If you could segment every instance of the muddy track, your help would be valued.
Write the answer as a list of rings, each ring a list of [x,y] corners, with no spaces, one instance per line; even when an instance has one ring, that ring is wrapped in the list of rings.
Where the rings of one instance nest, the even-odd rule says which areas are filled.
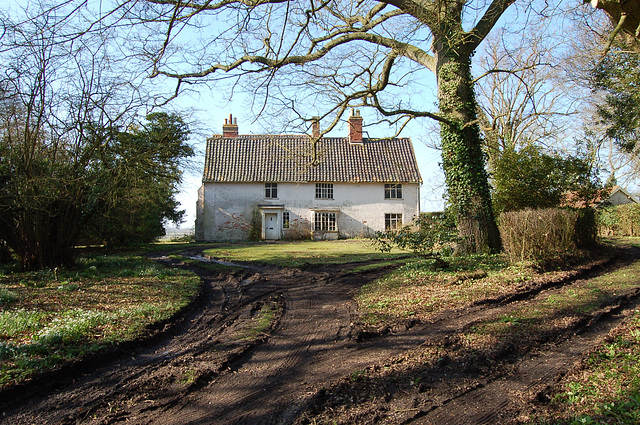
[[[315,417],[346,423],[505,423],[516,418],[524,400],[534,400],[639,303],[637,291],[621,294],[617,302],[592,316],[577,318],[554,334],[541,336],[538,349],[520,352],[516,347],[498,347],[495,352],[487,352],[426,365],[408,361],[423,347],[452,346],[457,334],[481,320],[505,314],[518,305],[567,285],[578,284],[591,273],[600,273],[611,264],[593,263],[590,268],[578,270],[557,281],[535,283],[519,288],[512,294],[452,311],[428,323],[407,323],[375,333],[361,331],[350,299],[362,285],[382,275],[380,271],[364,274],[350,274],[340,268],[307,270],[255,268],[235,273],[212,272],[204,268],[192,268],[204,279],[203,292],[193,307],[160,338],[136,348],[112,362],[105,362],[82,374],[72,372],[57,384],[10,395],[12,399],[0,399],[0,423],[15,424],[133,423],[138,424],[273,424],[312,423]],[[377,388],[360,388],[351,378],[354,371],[378,369],[404,360],[407,369],[388,379],[381,378]],[[258,311],[268,303],[277,313],[270,330],[249,339],[243,335]],[[405,388],[388,384],[408,374],[428,376],[421,384]],[[634,261],[639,257],[636,252],[626,254],[626,261]],[[158,261],[171,262],[159,256]]]

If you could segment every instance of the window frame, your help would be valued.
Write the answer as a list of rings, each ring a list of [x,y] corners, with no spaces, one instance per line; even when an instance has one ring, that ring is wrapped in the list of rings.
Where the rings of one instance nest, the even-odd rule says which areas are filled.
[[[287,211],[286,211],[282,213],[282,228],[285,229],[289,229],[290,227],[290,213]]]
[[[403,220],[402,213],[385,213],[385,231],[395,231],[401,229],[403,224]]]
[[[313,230],[319,232],[338,232],[337,219],[337,212],[325,211],[315,211],[314,214]]]
[[[334,200],[334,187],[333,183],[315,183],[315,199],[323,199]]]
[[[264,186],[264,198],[267,199],[278,199],[278,193],[277,195],[278,187],[278,183],[265,183]]]
[[[401,183],[387,183],[384,185],[385,195],[385,199],[403,199],[403,188]]]

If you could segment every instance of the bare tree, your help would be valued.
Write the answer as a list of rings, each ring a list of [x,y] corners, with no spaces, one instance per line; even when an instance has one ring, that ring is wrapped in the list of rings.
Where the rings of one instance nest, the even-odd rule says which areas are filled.
[[[565,58],[557,54],[570,46],[553,34],[542,37],[546,29],[532,25],[517,37],[499,32],[488,40],[479,64],[481,72],[477,86],[480,119],[490,168],[505,150],[516,150],[532,144],[556,151],[564,149],[573,150],[570,142],[576,130],[575,124],[583,98],[588,94],[588,89],[568,79],[563,65]]]

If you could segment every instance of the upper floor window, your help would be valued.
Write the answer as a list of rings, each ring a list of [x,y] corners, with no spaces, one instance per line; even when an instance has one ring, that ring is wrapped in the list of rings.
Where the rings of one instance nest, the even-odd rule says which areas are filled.
[[[385,184],[385,199],[402,199],[402,184]]]
[[[395,214],[391,213],[393,214],[385,214],[385,230],[388,231],[397,230],[401,229],[402,225],[402,214]]]
[[[277,198],[277,183],[265,183],[265,198],[270,198],[274,199]]]
[[[333,199],[333,184],[331,183],[316,183],[316,189],[315,187],[316,195],[316,199]]]

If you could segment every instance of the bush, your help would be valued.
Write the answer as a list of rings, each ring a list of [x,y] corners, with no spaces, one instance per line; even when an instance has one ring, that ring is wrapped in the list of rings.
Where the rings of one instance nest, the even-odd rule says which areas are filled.
[[[313,240],[313,233],[311,229],[311,223],[307,219],[301,218],[297,218],[290,221],[288,229],[285,229],[283,238],[287,240]]]
[[[527,208],[536,209],[556,207],[562,204],[567,193],[571,193],[576,201],[590,201],[596,194],[595,188],[598,184],[598,180],[594,173],[594,168],[586,158],[570,156],[562,156],[548,152],[534,145],[529,145],[519,150],[509,148],[505,149],[499,157],[495,159],[492,174],[494,188],[493,197],[493,206],[496,213],[511,211],[519,211]]]
[[[191,232],[187,233],[180,236],[176,236],[172,238],[171,237],[171,242],[182,243],[188,243],[195,242],[195,233]]]
[[[259,241],[262,237],[262,216],[258,208],[254,208],[252,212],[252,218],[248,238],[249,241]]]
[[[577,249],[592,249],[597,246],[598,234],[598,226],[596,212],[594,208],[583,208],[574,210],[578,214],[575,226],[575,234],[574,238]]]
[[[598,210],[597,219],[599,234],[607,236],[640,236],[640,204],[627,204],[616,206],[605,207]]]
[[[588,249],[596,245],[596,225],[594,212],[590,209],[574,210],[567,209],[549,208],[550,209],[529,210],[501,213],[499,220],[499,227],[505,252],[509,257],[511,261],[542,259],[580,249]]]
[[[0,239],[0,264],[5,264],[9,263],[13,261],[11,253],[8,246],[7,246],[6,242]]]
[[[429,257],[435,257],[443,254],[446,255],[451,251],[451,246],[457,239],[457,233],[454,222],[448,214],[440,212],[434,212],[432,213],[424,213],[414,219],[413,226],[405,226],[398,230],[382,232],[376,232],[374,239],[374,244],[383,252],[388,252],[395,246],[402,250],[412,251],[416,256]]]

